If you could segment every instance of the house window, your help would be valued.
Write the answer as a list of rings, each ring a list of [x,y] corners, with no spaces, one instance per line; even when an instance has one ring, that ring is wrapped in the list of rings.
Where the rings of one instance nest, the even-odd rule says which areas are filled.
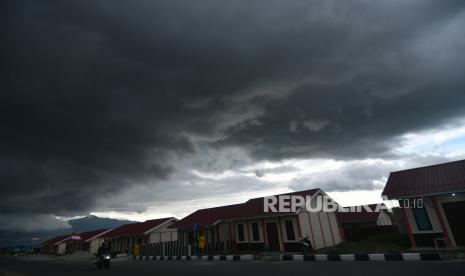
[[[244,235],[244,225],[242,224],[237,224],[238,236],[238,241],[243,241],[245,240]]]
[[[286,222],[285,220],[285,226],[287,238],[287,240],[295,240],[295,235],[293,222],[291,220],[287,220]]]
[[[432,225],[428,216],[425,206],[421,207],[423,208],[413,208],[412,210],[416,223],[418,230],[422,231],[433,230]]]
[[[259,227],[258,223],[253,223],[251,224],[252,230],[252,235],[253,241],[260,241],[260,238]]]
[[[214,242],[215,240],[215,234],[214,230],[212,230],[208,232],[210,235],[210,242]]]
[[[194,236],[194,232],[192,231],[190,232],[188,232],[188,238],[187,236],[188,242],[188,244],[192,244],[190,245],[194,244],[195,237]],[[160,241],[161,243],[161,238]]]

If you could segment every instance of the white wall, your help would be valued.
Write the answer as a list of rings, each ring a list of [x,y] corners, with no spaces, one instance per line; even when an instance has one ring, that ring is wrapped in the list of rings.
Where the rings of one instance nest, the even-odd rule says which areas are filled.
[[[243,221],[238,221],[234,222],[234,227],[235,239],[237,243],[244,243],[249,242],[249,238],[248,240],[249,234],[248,232],[249,230],[247,226],[247,221],[245,220]],[[243,224],[244,234],[244,240],[242,241],[239,240],[239,237],[238,224]]]
[[[420,231],[417,226],[413,213],[411,209],[405,209],[407,215],[407,219],[412,230],[412,234],[431,233],[440,233],[444,232],[434,207],[434,203],[431,197],[424,197],[423,200],[424,204],[433,229],[425,231]],[[450,194],[440,196],[435,196],[438,204],[438,210],[446,222],[446,227],[450,237],[453,248],[457,246],[448,222],[444,211],[442,207],[442,203],[450,202],[465,201],[465,194],[457,194],[455,197]]]
[[[336,213],[328,213],[329,219],[330,217],[330,222],[331,228],[333,232],[334,240],[335,244],[332,245],[334,245],[341,244],[339,243],[343,242],[340,231],[338,221],[337,223],[337,218]]]
[[[298,213],[302,237],[308,237],[312,243],[313,247],[317,249],[336,245],[342,242],[335,213],[328,213],[320,212],[316,213],[302,210]],[[237,243],[245,243],[249,242],[249,232],[250,230],[250,239],[252,239],[252,230],[251,226],[252,222],[258,223],[260,235],[260,241],[250,241],[251,242],[264,242],[264,234],[263,223],[269,223],[273,222],[277,224],[278,228],[278,237],[284,242],[300,242],[297,216],[284,216],[286,217],[274,218],[269,218],[246,221],[238,221],[234,223],[234,235]],[[286,231],[285,222],[289,220],[293,221],[294,228],[294,240],[288,240]],[[244,224],[244,241],[239,241],[238,239],[237,224]],[[229,234],[229,223],[223,223],[224,227],[220,227],[220,237],[225,236],[227,232]],[[281,223],[281,231],[279,228],[279,220]]]
[[[150,233],[149,240],[150,243],[162,242],[173,241],[177,241],[178,239],[178,233],[177,229],[175,229],[167,228],[173,223],[167,223],[156,229]]]
[[[248,221],[248,227],[247,231],[251,232],[250,233],[250,243],[259,242],[263,243],[264,241],[264,233],[263,224],[261,220],[250,220],[252,221]],[[254,241],[253,239],[252,224],[253,223],[257,223],[259,231],[259,239],[258,241]]]
[[[405,209],[406,211],[408,220],[412,230],[412,233],[416,234],[417,233],[435,233],[442,232],[442,228],[439,221],[431,199],[426,197],[423,199],[424,207],[425,207],[432,226],[432,230],[419,230],[416,223],[412,210],[413,209]]]
[[[337,221],[336,216],[334,212],[308,212],[303,209],[299,213],[299,218],[303,237],[309,237],[309,239],[312,243],[313,247],[317,249],[336,245],[342,242],[342,238],[340,235],[339,227]]]
[[[225,222],[223,223],[219,223],[217,228],[218,230],[218,240],[221,241],[227,241],[235,238],[232,235],[233,232],[231,228],[233,227],[231,222]],[[230,233],[231,231],[232,233]]]
[[[284,225],[284,220],[289,219],[295,219],[292,217],[280,217],[284,237],[281,236],[281,232],[279,228],[279,219],[275,217],[273,218],[268,218],[258,219],[246,220],[234,222],[234,228],[232,229],[235,241],[238,243],[261,243],[265,242],[265,229],[263,228],[263,224],[271,223],[275,223],[277,228],[278,236],[281,242],[286,235]],[[257,241],[253,241],[252,227],[252,223],[257,223],[259,230],[259,235],[260,239]],[[239,242],[239,237],[237,227],[238,224],[244,224],[244,240]],[[297,236],[297,229],[295,226],[294,230],[296,231],[295,235]],[[248,240],[250,236],[250,241]]]
[[[65,254],[66,250],[66,242],[63,242],[57,245],[57,254],[59,255],[61,255]]]
[[[377,221],[377,225],[380,226],[392,225],[392,221],[390,216],[388,215],[386,210],[380,210],[380,214]]]
[[[95,254],[97,253],[99,248],[104,241],[104,239],[102,238],[94,238],[96,239],[92,239],[89,243],[89,253],[91,254]]]
[[[298,230],[296,219],[294,216],[289,216],[291,217],[284,217],[279,220],[281,220],[281,224],[283,235],[283,241],[286,242],[296,242],[300,241],[298,233],[299,233]],[[295,239],[293,240],[288,240],[287,236],[286,225],[286,221],[292,221],[293,224],[294,234]]]

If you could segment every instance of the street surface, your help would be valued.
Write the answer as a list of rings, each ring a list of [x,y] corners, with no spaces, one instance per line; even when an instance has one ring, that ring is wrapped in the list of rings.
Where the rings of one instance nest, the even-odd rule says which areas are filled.
[[[196,261],[162,261],[118,259],[112,261],[112,267],[108,270],[97,270],[93,264],[92,260],[86,259],[69,260],[71,259],[12,257],[0,256],[0,276],[52,275],[60,276],[77,275],[119,275],[124,276],[131,275],[135,276],[150,275],[181,275],[198,276],[214,275],[225,276],[232,275],[236,276],[283,275],[313,275],[325,275],[362,276],[369,275],[384,276],[400,276],[404,275],[413,276],[418,275],[427,276],[439,275],[444,276],[465,275],[465,262],[450,261],[430,262],[267,262],[263,261],[245,262],[218,262]]]

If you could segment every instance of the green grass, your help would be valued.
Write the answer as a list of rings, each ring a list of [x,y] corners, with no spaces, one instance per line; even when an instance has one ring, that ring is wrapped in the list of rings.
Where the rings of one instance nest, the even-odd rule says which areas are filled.
[[[359,253],[391,253],[404,251],[410,248],[410,243],[408,237],[405,235],[395,234],[389,233],[391,234],[383,234],[371,236],[364,240],[356,242],[349,242],[340,244],[336,246],[322,249],[316,251],[316,253],[325,254],[336,254]]]

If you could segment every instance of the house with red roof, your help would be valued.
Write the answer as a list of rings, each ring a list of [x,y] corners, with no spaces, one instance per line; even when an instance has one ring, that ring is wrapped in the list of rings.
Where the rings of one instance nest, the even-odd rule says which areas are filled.
[[[465,247],[465,222],[463,215],[465,212],[465,160],[458,161],[400,171],[391,173],[382,194],[391,200],[398,200],[412,247],[427,247],[431,248],[446,247],[452,248]]]
[[[340,225],[344,228],[352,228],[373,227],[382,226],[393,225],[393,222],[389,213],[385,208],[385,204],[381,203],[379,204],[374,204],[355,206],[345,207],[346,212],[337,212],[337,218]]]
[[[87,252],[93,254],[95,254],[100,246],[104,242],[103,235],[112,229],[100,229],[86,232],[72,233],[58,236],[43,242],[41,245],[42,247],[42,252],[46,254],[57,254],[55,255],[71,254],[78,251],[83,252]]]
[[[336,214],[340,227],[344,230],[344,236],[346,241],[356,241],[365,239],[369,236],[379,234],[391,232],[398,232],[398,228],[394,225],[392,217],[387,208],[382,202],[378,204],[374,204],[344,207],[344,210],[338,211]]]
[[[67,234],[65,235],[60,235],[45,241],[41,244],[41,252],[45,254],[62,255],[66,253],[66,242],[71,238],[71,234]]]
[[[265,202],[268,198],[261,197],[248,200],[243,203],[198,210],[170,226],[177,229],[180,240],[194,248],[202,247],[201,243],[205,240],[204,252],[221,250],[228,251],[249,251],[296,252],[300,251],[300,240],[307,236],[315,249],[332,246],[340,243],[342,239],[335,212],[310,212],[303,208],[299,208],[294,211],[278,212],[265,211]],[[319,195],[328,196],[320,188],[275,196],[298,196],[315,198]]]
[[[103,235],[112,230],[110,229],[99,229],[95,230],[86,232],[74,233],[71,238],[67,240],[66,253],[72,253],[80,251],[81,252],[87,252],[91,254],[96,254],[99,248],[104,241]]]
[[[139,250],[141,246],[151,243],[170,241],[176,241],[178,238],[176,229],[167,228],[172,224],[179,220],[173,217],[171,217],[158,219],[148,220],[144,222],[132,223],[123,225],[105,233],[101,237],[110,243],[111,251],[117,253],[123,253],[139,255]]]

